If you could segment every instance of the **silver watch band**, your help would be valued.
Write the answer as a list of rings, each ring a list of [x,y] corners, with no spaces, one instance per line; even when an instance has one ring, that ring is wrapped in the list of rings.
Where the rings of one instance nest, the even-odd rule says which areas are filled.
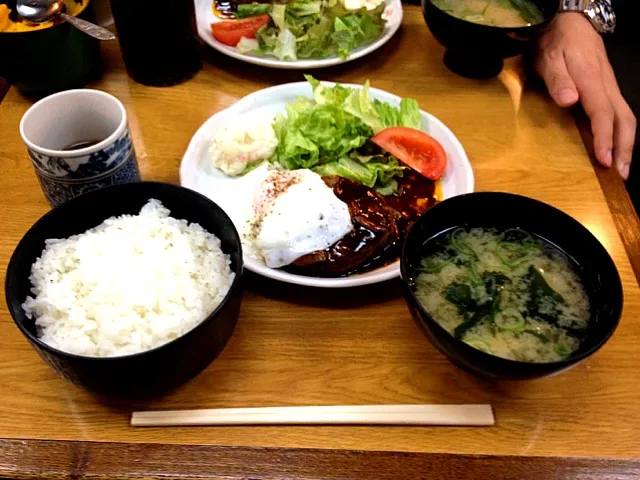
[[[584,13],[596,30],[600,33],[610,33],[615,29],[616,21],[616,17],[611,5],[611,0],[561,0],[560,12],[579,12]]]
[[[574,11],[583,12],[586,8],[589,0],[562,0],[562,5],[560,11]]]

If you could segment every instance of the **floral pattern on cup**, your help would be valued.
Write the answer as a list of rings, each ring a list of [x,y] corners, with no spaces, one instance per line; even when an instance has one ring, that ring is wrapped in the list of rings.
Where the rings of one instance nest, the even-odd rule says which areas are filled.
[[[92,190],[106,186],[123,183],[135,182],[140,180],[139,170],[133,145],[127,128],[118,139],[103,149],[88,155],[72,157],[52,157],[27,149],[41,186],[49,203],[55,207],[77,196]]]
[[[76,179],[81,180],[106,173],[115,168],[131,155],[133,147],[128,131],[125,131],[123,135],[114,142],[103,149],[88,155],[69,157],[53,157],[41,154],[29,149],[28,152],[35,168],[39,170],[45,175],[57,178],[64,178],[69,180]]]

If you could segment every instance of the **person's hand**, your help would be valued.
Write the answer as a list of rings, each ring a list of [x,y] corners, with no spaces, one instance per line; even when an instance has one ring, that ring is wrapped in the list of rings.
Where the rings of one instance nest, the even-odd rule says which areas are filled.
[[[602,164],[609,167],[614,163],[623,179],[628,178],[635,138],[636,126],[636,118],[621,94],[601,37],[582,13],[562,13],[557,15],[547,31],[539,38],[536,69],[545,82],[552,97],[557,104],[564,107],[571,106],[579,100],[590,119],[594,140],[594,148],[597,159]]]

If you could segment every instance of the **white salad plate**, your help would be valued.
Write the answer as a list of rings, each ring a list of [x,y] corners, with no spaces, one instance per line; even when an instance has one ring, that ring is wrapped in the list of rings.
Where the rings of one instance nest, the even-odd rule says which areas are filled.
[[[247,201],[238,183],[242,177],[228,177],[210,165],[209,146],[216,131],[230,121],[244,117],[248,120],[269,122],[279,113],[286,113],[285,106],[300,97],[313,98],[312,87],[307,81],[280,85],[255,92],[241,99],[231,107],[212,116],[201,126],[191,140],[180,166],[180,180],[182,186],[198,191],[212,200],[227,212],[240,232],[244,229],[244,220],[235,219],[233,214],[237,204]],[[420,110],[421,128],[440,142],[447,154],[448,162],[441,183],[444,199],[458,195],[472,192],[474,188],[474,178],[471,166],[463,147],[456,137],[442,122],[432,115]],[[267,267],[262,260],[243,245],[245,268],[263,276],[290,283],[316,287],[335,288],[352,287],[377,283],[398,277],[400,272],[399,261],[367,272],[346,277],[326,278],[298,275]],[[399,105],[401,97],[371,87],[370,92],[371,97],[395,106]],[[344,85],[353,88],[362,88],[361,85]],[[329,82],[322,82],[328,85],[335,85]]]
[[[401,0],[386,0],[387,8],[384,15],[388,20],[381,36],[373,42],[353,50],[347,58],[341,58],[337,56],[328,57],[323,59],[308,59],[292,61],[284,61],[272,56],[238,53],[236,48],[225,45],[214,39],[210,25],[224,20],[214,16],[212,6],[213,0],[195,0],[196,18],[198,34],[205,42],[218,51],[231,57],[253,64],[267,67],[283,69],[301,69],[305,70],[332,66],[348,62],[362,57],[378,49],[388,42],[397,31],[402,23],[403,13]]]

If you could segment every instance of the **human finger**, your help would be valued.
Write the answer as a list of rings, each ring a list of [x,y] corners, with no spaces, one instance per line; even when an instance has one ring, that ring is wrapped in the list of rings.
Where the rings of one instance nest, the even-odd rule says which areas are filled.
[[[540,56],[536,66],[539,74],[543,79],[553,100],[559,105],[563,107],[567,107],[576,103],[579,98],[578,90],[568,70],[563,52],[558,49],[554,49]]]

